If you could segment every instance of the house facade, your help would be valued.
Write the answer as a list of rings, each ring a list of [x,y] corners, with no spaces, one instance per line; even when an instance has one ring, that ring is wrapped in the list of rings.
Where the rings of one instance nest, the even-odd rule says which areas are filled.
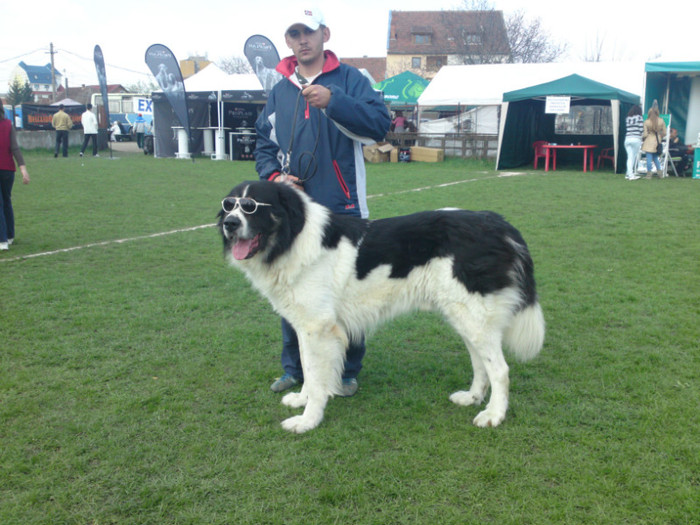
[[[443,65],[500,63],[507,62],[511,55],[502,11],[461,11],[390,11],[386,72],[387,78],[405,71],[410,71],[430,80]]]
[[[29,82],[32,89],[35,103],[40,104],[49,104],[53,102],[53,94],[51,68],[50,62],[44,66],[29,65],[22,61],[14,68],[11,74],[11,80],[18,78],[21,83]],[[54,81],[57,93],[62,80],[62,75],[58,70],[54,68]]]

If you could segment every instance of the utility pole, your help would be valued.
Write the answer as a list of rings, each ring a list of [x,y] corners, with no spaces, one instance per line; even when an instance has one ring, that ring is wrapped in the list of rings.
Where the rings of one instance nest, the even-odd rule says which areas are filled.
[[[55,51],[54,53],[53,43],[50,43],[50,53],[51,73],[52,95],[52,102],[56,102],[56,87],[55,76],[54,61],[54,57]]]

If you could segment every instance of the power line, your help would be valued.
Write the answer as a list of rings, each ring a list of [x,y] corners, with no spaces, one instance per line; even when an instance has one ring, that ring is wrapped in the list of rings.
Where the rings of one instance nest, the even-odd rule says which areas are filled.
[[[0,64],[19,59],[37,52],[40,51],[45,51],[45,48],[42,47],[19,55],[14,57],[9,58],[0,60]]]
[[[106,63],[107,66],[117,69],[132,73],[138,74],[146,76],[150,76],[150,74],[142,71],[139,71],[119,66],[112,64]],[[93,58],[88,58],[80,55],[71,51],[64,49],[59,49],[59,51],[72,55],[80,59],[88,61],[93,63]]]

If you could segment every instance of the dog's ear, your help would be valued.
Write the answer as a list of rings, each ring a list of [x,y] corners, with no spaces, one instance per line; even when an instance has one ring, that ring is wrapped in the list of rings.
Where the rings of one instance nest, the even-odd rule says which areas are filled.
[[[296,237],[302,230],[304,226],[304,220],[305,208],[304,203],[297,190],[283,183],[273,183],[278,195],[279,208],[274,214],[279,224],[276,233],[277,237],[277,241],[268,254],[266,258],[266,262],[270,263],[290,246]]]

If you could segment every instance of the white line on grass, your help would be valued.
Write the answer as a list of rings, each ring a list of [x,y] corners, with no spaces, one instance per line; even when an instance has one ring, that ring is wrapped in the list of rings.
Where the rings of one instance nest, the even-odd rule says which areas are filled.
[[[217,226],[213,223],[192,227],[179,229],[122,239],[111,240],[92,243],[78,246],[8,258],[1,258],[0,262],[11,262],[53,255],[91,248],[155,238]],[[494,176],[477,179],[469,179],[411,189],[388,193],[384,193],[368,195],[368,199],[423,191],[448,187],[455,185],[491,179],[525,175],[523,172],[505,172]]]

